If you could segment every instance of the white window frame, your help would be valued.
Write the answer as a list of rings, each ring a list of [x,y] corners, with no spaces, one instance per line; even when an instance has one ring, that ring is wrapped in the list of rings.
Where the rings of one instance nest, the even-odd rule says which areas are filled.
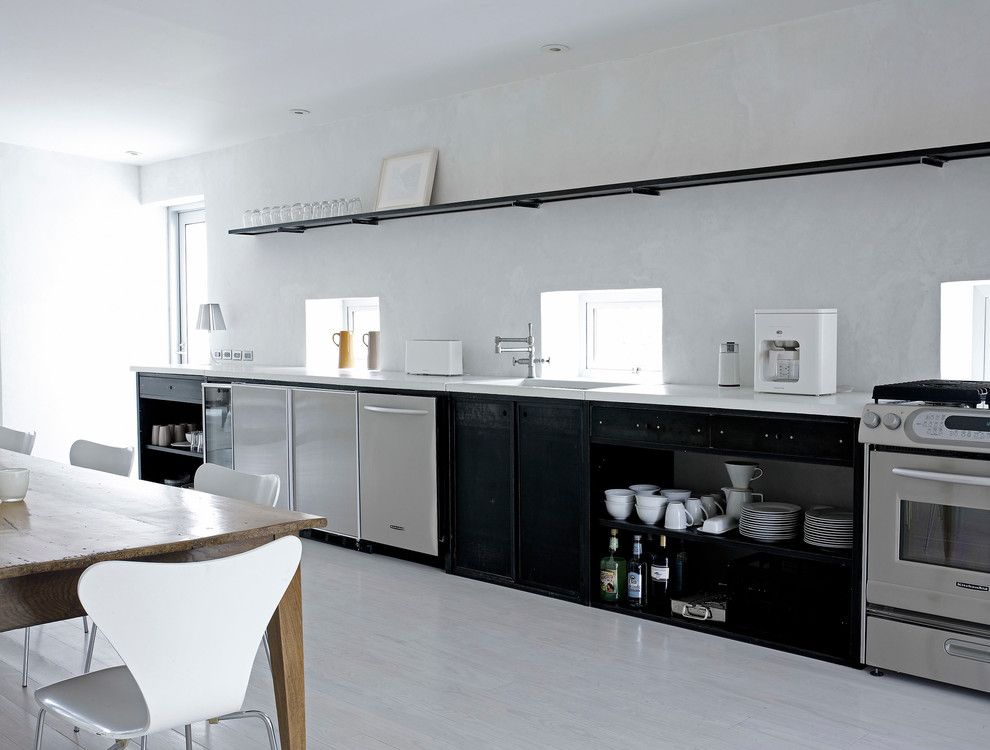
[[[375,311],[380,316],[380,306],[378,298],[345,298],[342,303],[342,314],[346,329],[352,332],[356,332],[354,320],[355,313],[362,311]]]
[[[658,288],[647,289],[585,291],[577,293],[580,316],[582,350],[580,354],[578,375],[582,377],[606,378],[621,375],[637,378],[643,376],[656,376],[662,380],[662,366],[663,358],[662,343],[663,321],[662,290]],[[595,357],[595,337],[596,329],[594,319],[598,310],[607,305],[657,305],[659,312],[658,324],[660,329],[661,347],[659,354],[660,369],[638,367],[628,371],[605,367]]]
[[[990,379],[990,285],[981,284],[974,287],[973,292],[973,370],[972,377],[977,380],[985,380]]]
[[[188,362],[189,322],[184,313],[186,306],[186,282],[185,229],[186,225],[207,221],[204,203],[168,207],[169,257],[169,307],[170,329],[170,364],[184,364]]]

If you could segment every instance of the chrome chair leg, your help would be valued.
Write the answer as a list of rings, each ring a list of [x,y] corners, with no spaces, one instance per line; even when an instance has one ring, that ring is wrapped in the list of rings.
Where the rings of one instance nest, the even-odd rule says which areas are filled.
[[[84,615],[82,619],[83,623],[84,633],[87,634],[90,632],[89,621],[88,617]]]
[[[148,736],[145,736],[141,738],[140,745],[140,749],[143,750],[147,750],[148,748]]]
[[[270,670],[271,670],[272,666],[272,662],[270,646],[268,636],[266,632],[263,637],[263,643],[267,658]]]
[[[35,750],[42,750],[42,744],[45,725],[45,719],[47,711],[46,709],[41,709],[39,713],[36,732]]]
[[[98,630],[97,626],[94,621],[90,634],[84,670],[84,673],[88,674],[91,670],[96,641]]]
[[[22,674],[22,687],[26,688],[28,684],[30,636],[31,630],[30,628],[24,628],[24,635],[23,661]]]
[[[185,741],[185,750],[194,750],[193,744],[193,740],[192,729],[191,725],[185,725],[184,731]]]
[[[219,717],[218,721],[237,719],[253,718],[261,720],[264,724],[267,732],[271,750],[278,750],[278,744],[273,723],[268,715],[261,711],[257,710],[249,710],[229,714]]]

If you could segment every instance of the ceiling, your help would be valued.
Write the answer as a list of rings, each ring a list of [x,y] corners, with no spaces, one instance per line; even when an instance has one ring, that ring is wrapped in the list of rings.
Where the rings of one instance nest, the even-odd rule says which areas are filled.
[[[0,141],[117,161],[145,163],[206,151],[367,112],[667,48],[853,6],[868,4],[866,0],[486,0],[101,0],[0,0]],[[541,44],[566,42],[572,51],[555,55],[540,51]],[[313,112],[304,118],[288,113],[296,106]],[[127,157],[126,150],[140,151],[140,157]]]

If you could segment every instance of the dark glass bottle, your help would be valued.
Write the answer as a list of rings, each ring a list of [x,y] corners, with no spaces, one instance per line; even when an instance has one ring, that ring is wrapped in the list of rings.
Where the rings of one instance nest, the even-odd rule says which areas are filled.
[[[661,534],[657,549],[651,558],[648,591],[650,605],[655,612],[664,615],[670,615],[669,597],[670,571],[670,560],[666,536]]]
[[[630,607],[639,609],[644,607],[648,599],[647,586],[649,577],[648,564],[642,553],[642,546],[641,535],[634,535],[633,539],[632,554],[627,566],[627,601]]]

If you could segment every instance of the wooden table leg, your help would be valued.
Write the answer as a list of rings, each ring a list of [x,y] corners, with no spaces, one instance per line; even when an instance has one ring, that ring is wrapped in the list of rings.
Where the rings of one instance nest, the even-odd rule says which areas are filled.
[[[268,627],[268,631],[281,750],[305,750],[306,744],[304,664],[301,586],[301,572],[298,568]]]

